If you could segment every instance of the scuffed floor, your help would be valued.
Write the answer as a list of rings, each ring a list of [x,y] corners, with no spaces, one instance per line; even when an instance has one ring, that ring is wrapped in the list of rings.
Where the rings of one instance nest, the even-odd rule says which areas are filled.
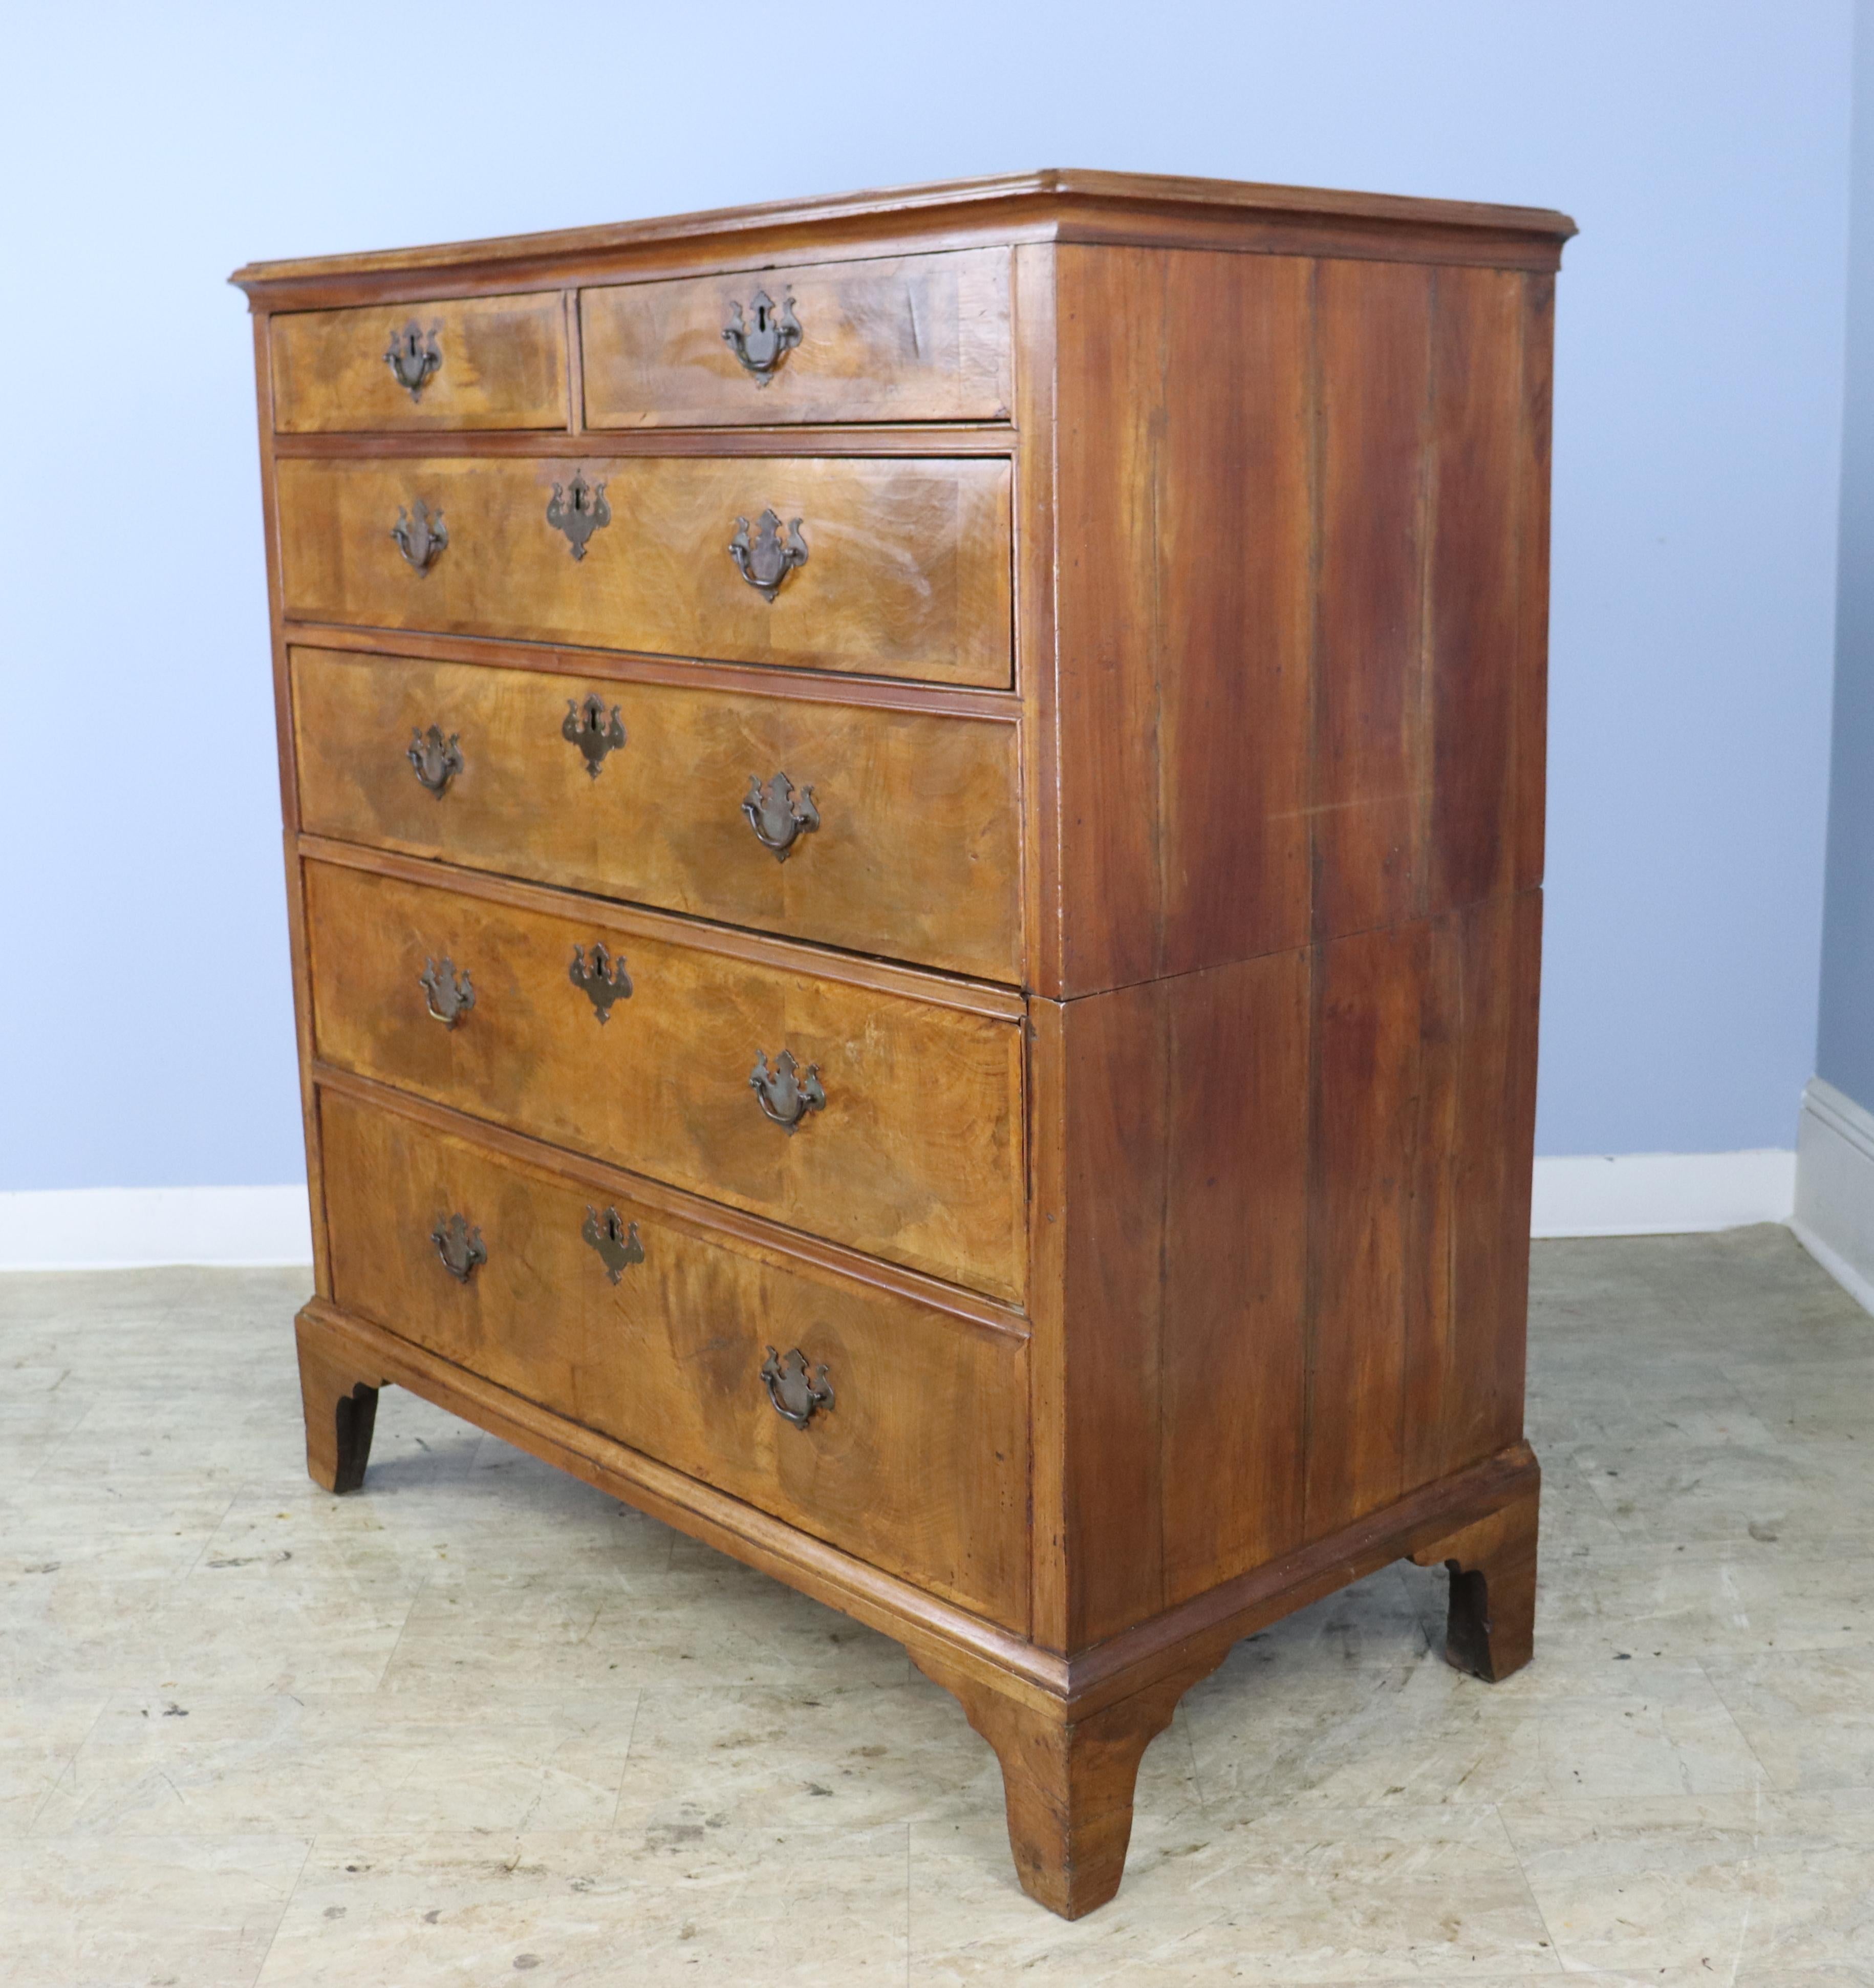
[[[1437,1657],[1443,1576],[1398,1567],[1241,1646],[1146,1755],[1128,1875],[1116,1902],[1071,1927],[1028,1903],[1013,1882],[991,1755],[895,1646],[394,1390],[384,1393],[365,1492],[335,1500],[306,1479],[289,1324],[303,1274],[195,1271],[0,1279],[0,1980],[10,1984],[236,1984],[696,1983],[1519,1983],[1570,1976],[1680,1984],[1874,1984],[1874,1324],[1778,1229],[1720,1236],[1536,1246],[1529,1432],[1547,1472],[1536,1662],[1494,1689],[1455,1675]]]

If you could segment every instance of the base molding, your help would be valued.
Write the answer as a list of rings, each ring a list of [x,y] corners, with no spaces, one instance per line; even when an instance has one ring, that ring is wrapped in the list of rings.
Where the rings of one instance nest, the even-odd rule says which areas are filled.
[[[1819,1076],[1805,1087],[1799,1122],[1793,1230],[1812,1256],[1866,1309],[1874,1312],[1874,1114]]]
[[[843,1551],[317,1298],[295,1320],[310,1476],[335,1493],[363,1489],[379,1388],[395,1382],[581,1479],[893,1638],[926,1675],[954,1695],[1001,1763],[1011,1849],[1023,1888],[1052,1911],[1075,1919],[1104,1903],[1118,1889],[1130,1837],[1135,1780],[1145,1747],[1170,1722],[1183,1692],[1216,1668],[1241,1637],[1400,1558],[1447,1565],[1452,1573],[1447,1655],[1452,1664],[1493,1682],[1528,1661],[1534,1618],[1540,1469],[1521,1441],[1353,1523],[1068,1658],[935,1598]]]

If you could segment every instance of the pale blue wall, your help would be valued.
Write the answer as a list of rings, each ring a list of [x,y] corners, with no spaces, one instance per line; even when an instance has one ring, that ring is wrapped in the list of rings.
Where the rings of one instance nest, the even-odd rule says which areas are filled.
[[[1552,1152],[1787,1145],[1814,1040],[1834,585],[1847,168],[1849,2],[1518,4],[945,5],[498,7],[465,0],[422,9],[327,2],[317,7],[13,8],[0,73],[0,375],[8,384],[0,505],[0,1187],[284,1182],[299,1172],[246,319],[221,278],[239,260],[589,222],[710,205],[1062,163],[1563,205],[1582,223],[1562,277],[1558,372],[1550,904],[1540,1146]]]
[[[1818,1073],[1868,1108],[1874,1109],[1874,4],[1860,0],[1856,9],[1846,378],[1834,716],[1818,1058]]]

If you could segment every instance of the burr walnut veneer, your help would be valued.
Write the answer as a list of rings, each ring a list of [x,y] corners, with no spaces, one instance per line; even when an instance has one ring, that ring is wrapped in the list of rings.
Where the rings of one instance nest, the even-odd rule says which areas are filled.
[[[1494,1679],[1530,1655],[1538,1474],[1521,1429],[1541,865],[1551,306],[1566,219],[1548,212],[1088,173],[1054,173],[457,246],[252,267],[284,806],[318,1286],[297,1327],[311,1471],[335,1491],[361,1483],[379,1387],[400,1383],[900,1640],[998,1751],[1020,1881],[1056,1912],[1084,1913],[1119,1885],[1141,1751],[1238,1637],[1401,1555],[1451,1567],[1450,1658]]]

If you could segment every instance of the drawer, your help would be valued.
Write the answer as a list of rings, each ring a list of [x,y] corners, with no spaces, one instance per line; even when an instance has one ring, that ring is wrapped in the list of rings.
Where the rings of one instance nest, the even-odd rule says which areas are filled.
[[[1020,1003],[1015,996],[856,963],[837,979],[838,960],[582,900],[557,905],[544,893],[458,876],[420,881],[315,860],[305,868],[316,1050],[326,1061],[765,1217],[1008,1300],[1021,1297],[1024,1205]],[[790,1130],[770,1119],[751,1077],[761,1057],[772,1075],[785,1052],[802,1082],[813,1069],[824,1098]],[[473,990],[474,1004],[447,1025],[435,1018],[421,978],[445,958]],[[600,946],[618,994],[575,982],[576,948],[589,975]],[[785,1091],[768,1101],[792,1116]]]
[[[1000,248],[809,265],[587,289],[579,299],[586,424],[590,428],[986,420],[1006,418],[1010,400],[1009,252]]]
[[[558,292],[283,314],[270,320],[275,428],[286,434],[337,431],[562,428],[569,420],[565,304]]]
[[[587,1189],[328,1090],[320,1097],[323,1177],[336,1302],[545,1408],[591,1428],[1019,1632],[1028,1625],[1026,1344],[1015,1334],[990,1329]],[[805,1425],[782,1418],[761,1375],[770,1347],[782,1358],[797,1351],[831,1404],[792,1396]],[[465,1282],[446,1269],[433,1234],[461,1216],[466,1249],[456,1256]],[[606,1259],[585,1237],[589,1220],[600,1239],[623,1239]]]
[[[591,458],[573,459],[282,460],[277,477],[284,600],[289,619],[574,643],[658,654],[1004,687],[1011,682],[1010,482],[1005,458]],[[565,510],[579,478],[578,530],[604,516],[579,549],[548,516]],[[782,570],[761,543],[764,519],[778,522],[771,543],[784,553],[805,544],[805,560]],[[731,546],[740,537],[750,573],[779,575],[771,586],[746,580]],[[418,518],[441,519],[443,540],[424,539]],[[410,554],[393,535],[401,522]]]
[[[1008,982],[1020,977],[1016,742],[1013,723],[911,711],[300,647],[290,657],[302,820],[310,831]],[[433,793],[408,756],[412,737],[434,728],[458,741],[458,766]],[[751,796],[768,846],[747,813]]]

